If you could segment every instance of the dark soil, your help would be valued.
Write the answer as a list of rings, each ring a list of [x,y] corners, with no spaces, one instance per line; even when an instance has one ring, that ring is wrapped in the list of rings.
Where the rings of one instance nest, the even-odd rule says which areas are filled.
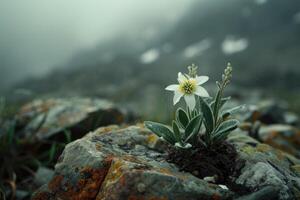
[[[192,149],[186,150],[181,150],[171,147],[170,147],[168,152],[167,161],[176,164],[182,170],[191,173],[199,178],[209,177],[214,176],[217,184],[222,184],[231,183],[230,179],[233,174],[235,169],[239,167],[240,163],[237,162],[237,153],[235,147],[231,144],[227,142],[224,142],[220,144],[210,148],[209,149],[203,146],[196,146]]]

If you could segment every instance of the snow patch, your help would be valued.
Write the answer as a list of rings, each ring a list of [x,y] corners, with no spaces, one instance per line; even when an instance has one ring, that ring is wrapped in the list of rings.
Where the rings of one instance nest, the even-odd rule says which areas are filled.
[[[259,5],[261,5],[267,3],[268,0],[255,0],[255,3]]]
[[[293,18],[295,23],[300,24],[300,12],[299,12],[295,14]]]
[[[143,53],[140,57],[140,59],[141,63],[145,64],[149,64],[155,62],[160,57],[160,53],[158,49],[153,48],[151,49],[150,49]]]
[[[249,43],[247,39],[245,38],[236,38],[232,36],[229,36],[225,38],[225,39],[222,43],[221,48],[224,54],[228,54],[226,55],[237,53],[243,51],[248,47]]]
[[[183,53],[184,57],[189,58],[201,55],[208,49],[210,48],[212,43],[210,39],[205,39],[198,42],[188,46],[184,49]]]

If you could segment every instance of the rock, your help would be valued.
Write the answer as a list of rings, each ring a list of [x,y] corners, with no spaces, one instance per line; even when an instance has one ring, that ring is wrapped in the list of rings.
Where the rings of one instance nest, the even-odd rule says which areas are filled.
[[[71,98],[69,99],[58,99],[36,100],[23,106],[17,115],[18,126],[25,126],[23,133],[25,138],[28,138],[36,140],[42,140],[54,137],[65,137],[62,133],[67,130],[71,132],[71,138],[74,139],[82,137],[86,133],[96,128],[97,127],[112,124],[119,124],[125,121],[125,115],[115,105],[110,102],[105,100],[84,98]]]
[[[164,156],[165,144],[153,134],[140,127],[133,126],[123,129],[114,126],[97,129],[95,132],[90,133],[83,138],[75,141],[67,145],[55,168],[55,176],[49,183],[38,190],[33,197],[33,200],[62,199],[107,199],[111,200],[140,199],[174,199],[183,200],[187,199],[191,200],[202,199],[230,199],[233,193],[218,186],[197,178],[188,173],[180,172],[176,166],[165,161]],[[119,140],[129,141],[125,144],[119,145]]]
[[[267,186],[262,189],[252,193],[253,194],[246,195],[238,198],[235,200],[267,200],[278,199],[277,193],[278,195],[278,189],[275,188],[271,186]]]
[[[98,129],[67,145],[64,151],[55,167],[55,174],[51,181],[34,193],[33,200],[48,200],[53,199],[70,200],[85,199],[92,200],[97,199],[101,200],[154,199],[176,200],[219,199],[232,199],[236,198],[255,199],[263,199],[267,197],[283,200],[300,198],[300,183],[299,172],[300,161],[292,156],[265,144],[260,143],[240,131],[233,132],[227,140],[236,146],[238,153],[238,163],[242,163],[235,171],[231,178],[233,183],[226,185],[219,185],[210,183],[196,177],[189,173],[180,171],[174,164],[168,163],[165,159],[166,145],[152,133],[139,126],[132,126],[122,129],[115,125]],[[236,189],[241,188],[243,192]],[[240,187],[231,187],[235,185]]]
[[[265,143],[266,143],[276,148],[280,149],[293,155],[299,158],[300,156],[300,130],[296,128],[289,125],[285,125],[277,124],[276,125],[272,125],[266,126],[261,127],[258,132],[258,139]]]
[[[39,187],[43,185],[48,183],[52,178],[54,174],[54,171],[51,169],[44,167],[39,167],[36,173],[35,174],[34,181],[35,185],[37,185]]]
[[[287,111],[287,106],[283,103],[276,102],[271,100],[265,100],[267,101],[262,101],[260,102],[256,105],[249,106],[250,111],[246,117],[244,117],[245,121],[253,122],[258,121],[259,121],[265,124],[284,124],[297,125],[299,122],[299,118],[296,114]]]
[[[246,197],[253,200],[256,195],[261,196],[269,195],[274,197],[274,192],[275,190],[277,195],[275,199],[296,199],[300,197],[300,179],[299,174],[295,173],[292,169],[292,167],[299,164],[300,160],[297,159],[290,155],[272,147],[266,144],[256,143],[249,144],[247,139],[244,143],[240,137],[236,142],[236,135],[241,134],[236,132],[229,137],[229,139],[231,142],[237,145],[237,149],[239,152],[239,159],[245,161],[245,165],[241,167],[239,175],[234,178],[234,182],[238,185],[245,187],[248,191],[259,192],[252,198]],[[268,189],[265,188],[271,186],[273,187]],[[244,138],[248,138],[245,135]]]

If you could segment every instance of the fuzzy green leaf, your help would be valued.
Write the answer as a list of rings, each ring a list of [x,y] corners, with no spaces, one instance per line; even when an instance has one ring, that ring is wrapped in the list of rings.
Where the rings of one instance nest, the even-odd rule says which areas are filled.
[[[216,95],[213,106],[212,109],[213,107],[213,113],[215,117],[215,120],[217,120],[218,112],[219,112],[220,104],[221,99],[222,91],[223,90],[219,89]]]
[[[226,139],[229,133],[238,127],[239,121],[235,119],[232,119],[225,121],[220,124],[213,135],[213,140],[216,141],[220,141]]]
[[[51,146],[50,150],[49,151],[49,160],[48,161],[49,163],[54,160],[56,152],[57,152],[57,148],[56,143],[53,143]]]
[[[185,130],[185,134],[186,138],[190,136],[192,134],[199,129],[199,127],[202,117],[202,115],[199,115],[197,116],[190,121],[186,129]]]
[[[205,121],[204,122],[206,128],[206,132],[209,133],[211,133],[213,131],[215,124],[215,122],[212,109],[211,108],[206,101],[201,98],[200,99],[201,107],[203,115]]]
[[[175,143],[175,147],[177,147],[183,149],[187,149],[192,147],[192,145],[188,143],[183,144],[179,143]]]
[[[188,126],[189,120],[187,113],[181,108],[178,108],[176,112],[176,118],[179,123],[182,127],[182,128],[186,128],[187,124]]]
[[[231,99],[230,95],[229,97],[227,97],[221,98],[219,108],[220,110],[225,104],[225,103]],[[215,104],[215,100],[210,103],[210,107],[213,108]]]
[[[224,119],[233,114],[239,111],[240,111],[240,110],[245,108],[245,105],[239,105],[241,106],[237,106],[230,109],[228,109],[222,112],[222,118]]]
[[[185,142],[187,142],[191,139],[196,135],[199,133],[202,123],[203,119],[202,115],[199,115],[197,116],[191,120],[191,121],[185,131],[185,138],[186,138]]]
[[[198,113],[197,109],[194,109],[192,113],[192,118],[196,117],[198,114]]]
[[[173,133],[169,128],[162,124],[154,122],[149,121],[145,121],[144,123],[146,127],[158,136],[161,137],[171,144],[175,145],[176,140]]]
[[[172,124],[174,136],[176,140],[176,142],[177,142],[181,143],[182,139],[181,141],[181,135],[180,130],[175,120],[173,120],[173,124]]]

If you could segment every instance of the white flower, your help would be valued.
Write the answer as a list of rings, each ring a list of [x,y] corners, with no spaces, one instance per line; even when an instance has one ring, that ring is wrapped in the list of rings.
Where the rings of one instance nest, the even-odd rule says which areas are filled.
[[[207,91],[201,86],[200,85],[208,81],[209,77],[207,76],[197,76],[193,78],[187,75],[183,75],[180,71],[178,74],[178,80],[179,84],[174,84],[170,85],[164,89],[171,91],[174,91],[174,96],[173,101],[174,105],[179,102],[180,98],[184,96],[186,103],[191,110],[193,110],[195,106],[196,102],[195,99],[195,95],[203,97],[209,97],[209,95]]]

